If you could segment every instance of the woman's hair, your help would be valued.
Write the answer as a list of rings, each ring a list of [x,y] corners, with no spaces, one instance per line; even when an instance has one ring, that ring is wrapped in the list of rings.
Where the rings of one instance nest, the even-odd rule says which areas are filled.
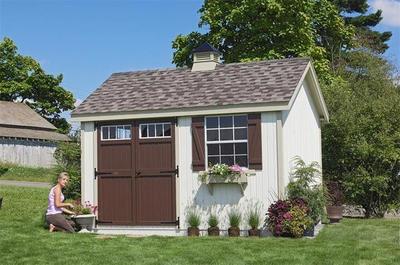
[[[58,176],[58,180],[63,178],[64,177],[68,177],[69,179],[69,174],[66,172],[61,172]]]

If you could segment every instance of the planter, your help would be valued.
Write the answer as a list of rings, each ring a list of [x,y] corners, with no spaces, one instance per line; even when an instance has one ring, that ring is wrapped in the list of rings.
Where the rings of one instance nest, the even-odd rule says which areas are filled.
[[[328,218],[329,218],[331,223],[336,223],[340,221],[343,217],[343,211],[344,207],[342,206],[328,206],[326,207],[327,211]]]
[[[255,170],[246,170],[244,173],[239,176],[232,175],[221,177],[222,176],[210,175],[204,182],[203,180],[203,184],[206,184],[209,192],[212,196],[214,192],[214,187],[215,185],[226,184],[235,184],[239,185],[242,195],[243,195],[248,182],[248,176],[254,176],[255,174]],[[201,172],[198,174],[202,174],[205,172]]]
[[[220,232],[219,227],[209,227],[208,230],[208,235],[211,236],[219,236],[220,234]]]
[[[260,235],[260,230],[258,229],[249,229],[248,231],[248,235],[251,237],[259,237]]]
[[[314,230],[315,226],[310,227],[312,228],[308,228],[304,231],[303,236],[312,237],[314,237]]]
[[[79,232],[82,232],[83,233],[92,231],[93,228],[95,223],[95,217],[97,217],[93,214],[86,214],[84,215],[78,215],[74,217],[73,216],[73,221],[77,224],[83,229]]]
[[[240,229],[237,227],[230,227],[228,230],[228,235],[231,237],[239,237],[240,235]]]
[[[200,235],[200,231],[199,228],[195,227],[189,227],[187,231],[188,232],[188,236],[192,237],[194,236],[198,236]]]
[[[0,210],[2,207],[3,197],[0,197]]]

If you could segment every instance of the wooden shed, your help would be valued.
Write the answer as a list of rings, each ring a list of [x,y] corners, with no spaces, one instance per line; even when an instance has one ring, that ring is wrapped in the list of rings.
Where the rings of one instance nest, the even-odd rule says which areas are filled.
[[[57,143],[61,141],[69,141],[69,137],[63,134],[57,133],[54,126],[24,103],[0,101],[0,162],[7,162],[25,166],[40,167],[51,167],[55,162],[53,155],[57,146]]]
[[[206,218],[212,209],[219,213],[221,227],[227,227],[227,212],[233,207],[238,207],[243,215],[257,204],[264,213],[279,194],[283,194],[289,179],[293,158],[298,155],[307,162],[314,161],[321,163],[321,121],[330,119],[328,114],[311,60],[307,58],[293,58],[243,63],[221,64],[218,59],[220,53],[208,43],[193,51],[194,61],[192,68],[153,70],[119,73],[113,74],[72,113],[73,120],[81,122],[82,164],[82,200],[97,204],[99,208],[97,232],[169,235],[183,235],[187,226],[186,219],[189,207],[198,207],[202,214],[202,228],[206,229]],[[252,176],[234,183],[204,183],[198,179],[210,166],[219,164],[236,165],[253,172]]]

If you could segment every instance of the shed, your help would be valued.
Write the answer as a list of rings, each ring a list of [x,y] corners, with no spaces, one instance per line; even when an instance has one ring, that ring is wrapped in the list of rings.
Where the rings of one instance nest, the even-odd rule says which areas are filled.
[[[56,132],[56,128],[27,105],[23,103],[0,101],[0,162],[7,162],[24,166],[41,167],[50,167],[56,163],[53,156],[58,142],[63,141],[69,141],[68,136]]]
[[[192,68],[167,69],[114,73],[72,113],[73,120],[81,122],[82,164],[82,201],[89,201],[99,206],[97,232],[169,235],[182,235],[187,227],[186,218],[189,207],[197,207],[202,214],[203,221],[202,228],[206,228],[206,219],[210,211],[217,211],[222,228],[227,228],[227,211],[236,206],[245,217],[248,210],[258,205],[264,215],[269,205],[283,193],[288,182],[293,158],[298,155],[307,162],[314,161],[321,163],[321,121],[330,119],[328,114],[311,60],[307,58],[295,58],[241,63],[223,64],[219,62],[220,53],[208,43],[193,52],[194,63]],[[233,183],[205,184],[199,181],[199,173],[216,163],[237,164],[253,173],[240,185]]]

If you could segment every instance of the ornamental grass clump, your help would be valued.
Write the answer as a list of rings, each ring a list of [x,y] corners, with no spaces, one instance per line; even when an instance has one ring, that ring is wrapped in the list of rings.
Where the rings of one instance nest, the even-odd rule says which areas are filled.
[[[240,230],[239,226],[241,222],[241,215],[239,211],[237,209],[233,208],[232,208],[228,214],[228,216],[230,227],[228,228],[228,232],[229,236],[234,237],[238,237],[240,234]]]
[[[217,215],[212,213],[213,214],[210,214],[208,221],[209,228],[208,229],[208,235],[211,236],[219,236],[220,232],[219,227],[218,228],[219,221]]]
[[[201,223],[201,218],[199,212],[194,208],[190,209],[189,210],[187,216],[187,222],[189,226],[188,229],[188,236],[199,236],[200,232],[199,227]]]
[[[298,238],[304,236],[304,231],[309,228],[313,225],[313,220],[309,216],[310,210],[305,200],[301,198],[297,198],[290,200],[279,200],[270,206],[268,210],[268,217],[267,222],[269,230],[273,233],[274,236],[282,236],[293,237]]]
[[[260,235],[260,231],[258,228],[261,222],[260,213],[259,209],[257,208],[258,209],[253,209],[249,212],[248,221],[248,225],[249,225],[251,229],[248,230],[249,236],[258,236]]]

